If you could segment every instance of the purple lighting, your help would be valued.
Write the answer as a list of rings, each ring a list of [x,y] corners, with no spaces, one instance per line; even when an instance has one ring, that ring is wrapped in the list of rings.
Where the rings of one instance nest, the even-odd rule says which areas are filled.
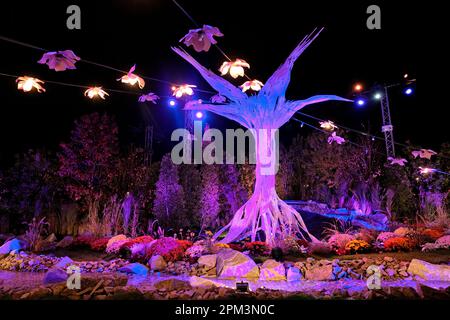
[[[176,106],[176,101],[174,99],[170,99],[168,103],[170,107],[172,107]]]
[[[404,92],[406,95],[411,95],[413,91],[413,89],[411,88],[406,88]]]
[[[360,98],[356,100],[356,104],[359,106],[364,106],[366,102],[365,101],[364,99]]]

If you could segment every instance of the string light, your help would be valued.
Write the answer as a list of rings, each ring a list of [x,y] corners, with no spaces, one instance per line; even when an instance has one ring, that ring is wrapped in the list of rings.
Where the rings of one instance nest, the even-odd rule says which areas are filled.
[[[195,93],[194,92],[192,88],[196,88],[196,86],[194,85],[190,85],[186,84],[184,85],[176,86],[172,86],[173,96],[177,97],[175,98],[180,98],[184,95],[188,95],[191,96]]]
[[[43,88],[41,84],[44,84],[44,81],[40,80],[36,78],[25,76],[21,76],[23,77],[18,77],[16,80],[17,84],[17,88],[24,91],[25,92],[29,92],[34,88],[36,89],[38,93],[45,92],[45,88]]]
[[[363,88],[362,84],[358,83],[357,82],[354,86],[354,91],[359,92],[363,90]]]
[[[245,75],[244,68],[250,68],[250,66],[246,61],[241,59],[238,59],[234,61],[227,61],[223,63],[219,69],[219,72],[220,70],[222,76],[227,74],[228,73],[235,79],[240,76],[244,76]]]
[[[98,96],[102,99],[104,100],[105,98],[105,96],[109,96],[109,94],[100,87],[91,87],[84,92],[84,95],[92,99]]]
[[[323,121],[319,122],[321,128],[322,128],[328,131],[334,131],[337,127],[333,122],[328,120],[329,121]]]
[[[252,80],[244,82],[245,83],[241,85],[240,88],[242,88],[242,91],[245,92],[250,89],[254,91],[260,91],[264,85],[261,81],[254,79],[256,80]]]

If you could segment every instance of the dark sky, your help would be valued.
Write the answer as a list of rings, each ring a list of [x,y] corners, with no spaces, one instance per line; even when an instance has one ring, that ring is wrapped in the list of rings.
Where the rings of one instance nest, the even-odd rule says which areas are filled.
[[[409,1],[376,2],[382,9],[382,30],[370,30],[366,28],[366,8],[374,1],[308,1],[279,0],[270,2],[233,0],[179,0],[180,4],[199,22],[219,27],[225,36],[219,39],[219,45],[231,58],[243,58],[251,64],[249,75],[265,82],[301,39],[316,27],[322,26],[326,29],[298,60],[293,71],[288,98],[299,99],[316,94],[334,94],[350,97],[352,84],[359,79],[368,86],[381,82],[398,82],[405,72],[416,77],[418,62],[415,6]],[[194,28],[192,22],[169,0],[54,1],[16,1],[1,10],[1,35],[51,50],[71,49],[82,58],[126,70],[136,62],[136,73],[180,83],[195,84],[204,89],[210,89],[193,68],[170,50],[188,30]],[[169,150],[170,131],[183,125],[183,111],[167,108],[167,98],[157,105],[139,104],[135,95],[113,93],[104,101],[91,101],[83,96],[83,89],[46,84],[46,94],[25,94],[15,89],[14,79],[0,77],[0,162],[7,163],[13,154],[32,148],[43,147],[56,150],[60,142],[67,139],[74,119],[84,114],[96,111],[106,111],[115,115],[119,123],[122,143],[142,143],[144,126],[151,123],[155,126],[157,142],[154,146],[161,152]],[[0,41],[0,72],[21,75],[32,75],[42,79],[125,90],[136,90],[116,81],[122,74],[80,62],[76,69],[57,73],[35,62],[41,58],[42,52]],[[447,139],[446,117],[435,117],[436,105],[428,105],[425,113],[419,108],[418,97],[405,97],[399,88],[391,90],[391,105],[396,139],[401,142],[408,140],[427,146],[436,146]],[[358,129],[370,127],[373,133],[380,135],[380,108],[376,102],[360,110],[351,104],[325,103],[308,107],[302,111]],[[66,7],[71,4],[79,4],[82,12],[82,30],[68,30],[66,26]],[[208,53],[198,53],[188,50],[206,66],[216,71],[225,58],[213,47]],[[170,86],[148,80],[144,92],[151,91],[161,95],[170,95]],[[231,124],[209,113],[206,121],[213,127],[223,128]],[[301,131],[297,123],[291,122],[282,129],[282,135],[291,136]],[[419,121],[427,135],[421,134],[417,128]],[[199,93],[198,98],[209,97]]]

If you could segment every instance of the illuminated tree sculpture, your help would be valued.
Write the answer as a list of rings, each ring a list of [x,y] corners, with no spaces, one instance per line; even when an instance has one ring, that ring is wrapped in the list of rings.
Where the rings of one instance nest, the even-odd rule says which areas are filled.
[[[334,95],[322,95],[314,96],[304,100],[290,101],[284,97],[290,80],[290,74],[295,61],[321,32],[314,30],[311,34],[305,37],[285,61],[268,80],[260,92],[256,95],[249,96],[226,80],[205,68],[186,52],[181,49],[173,48],[175,52],[196,68],[207,82],[221,95],[228,99],[228,103],[216,104],[205,104],[189,105],[184,108],[199,110],[206,110],[233,120],[259,134],[254,134],[256,157],[256,180],[253,194],[250,198],[235,214],[230,223],[217,232],[214,237],[216,239],[226,232],[225,237],[220,241],[227,243],[249,237],[254,241],[260,231],[264,232],[267,244],[273,245],[278,238],[283,238],[288,235],[301,235],[314,241],[318,240],[310,234],[300,214],[293,208],[280,199],[275,190],[275,171],[267,170],[267,163],[262,161],[263,156],[273,155],[277,146],[273,132],[287,122],[299,110],[308,105],[331,100],[350,101]],[[265,136],[260,133],[266,132]]]

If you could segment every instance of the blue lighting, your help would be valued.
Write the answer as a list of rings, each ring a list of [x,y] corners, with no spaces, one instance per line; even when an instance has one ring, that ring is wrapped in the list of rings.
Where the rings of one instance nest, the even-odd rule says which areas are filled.
[[[359,106],[364,106],[366,102],[364,99],[360,98],[356,100],[356,104]]]
[[[168,102],[169,106],[172,107],[176,106],[177,103],[176,100],[172,99],[171,98]]]
[[[404,91],[405,94],[407,95],[411,95],[413,93],[413,89],[411,88],[406,88]]]

